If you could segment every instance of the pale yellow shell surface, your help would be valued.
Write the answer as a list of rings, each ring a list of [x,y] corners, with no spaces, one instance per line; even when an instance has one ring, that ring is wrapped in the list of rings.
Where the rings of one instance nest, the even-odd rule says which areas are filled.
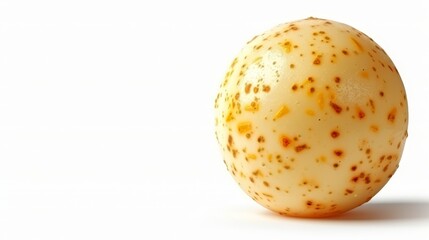
[[[215,101],[215,130],[227,168],[244,191],[254,200],[267,208],[282,214],[305,217],[321,217],[341,213],[358,206],[371,199],[387,182],[397,169],[407,136],[408,114],[406,93],[397,69],[382,48],[366,35],[348,25],[324,19],[310,18],[280,25],[250,40],[232,63],[221,86]]]

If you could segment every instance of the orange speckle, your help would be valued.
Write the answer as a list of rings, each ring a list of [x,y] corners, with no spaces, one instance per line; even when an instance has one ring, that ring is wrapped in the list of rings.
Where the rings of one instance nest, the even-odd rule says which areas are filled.
[[[282,44],[281,45],[283,49],[286,53],[290,53],[292,50],[292,43],[290,41],[286,41]]]
[[[259,176],[263,177],[263,176],[262,172],[258,169],[254,171],[253,170],[252,175],[253,175],[257,177]]]
[[[257,86],[253,88],[253,92],[256,93],[260,92],[259,91],[259,87]]]
[[[280,140],[283,147],[287,148],[292,142],[292,140],[286,136],[281,136]]]
[[[317,101],[318,105],[322,110],[324,106],[324,95],[323,93],[319,93],[317,97]]]
[[[289,113],[290,110],[289,109],[286,105],[282,105],[278,110],[274,116],[273,119],[274,121],[282,117],[288,113]]]
[[[236,101],[237,100],[238,100],[240,96],[240,94],[241,93],[237,92],[234,97]]]
[[[397,110],[396,108],[392,108],[388,114],[387,118],[389,122],[394,123],[396,116]]]
[[[361,71],[360,74],[360,76],[364,78],[368,78],[369,76],[368,72],[366,71]]]
[[[251,122],[245,121],[246,122],[241,122],[237,124],[237,129],[240,134],[244,134],[250,132],[252,130],[252,126]]]
[[[263,85],[263,89],[262,87],[263,92],[267,92],[267,94],[270,90],[270,86],[268,85]]]
[[[246,105],[244,109],[244,110],[252,112],[257,112],[259,109],[259,103],[254,101],[252,101],[250,105]]]
[[[371,125],[370,128],[371,131],[374,132],[378,132],[379,131],[379,127],[376,125]]]
[[[307,109],[306,112],[306,114],[310,116],[314,116],[315,114],[314,110],[310,109]]]
[[[252,84],[251,83],[247,83],[245,86],[245,92],[246,94],[250,93],[250,91]]]
[[[225,121],[228,122],[232,121],[234,118],[233,112],[232,109],[229,109],[228,113],[226,114]]]

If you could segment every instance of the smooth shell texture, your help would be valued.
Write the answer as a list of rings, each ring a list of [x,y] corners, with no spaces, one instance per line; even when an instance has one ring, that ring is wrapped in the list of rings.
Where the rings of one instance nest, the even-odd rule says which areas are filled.
[[[397,69],[384,50],[365,34],[345,24],[323,19],[310,18],[280,25],[252,39],[232,62],[215,100],[215,125],[216,136],[223,152],[224,161],[229,171],[240,186],[250,197],[263,206],[281,214],[303,217],[324,217],[348,211],[370,200],[388,181],[397,169],[407,136],[408,114],[406,93]]]

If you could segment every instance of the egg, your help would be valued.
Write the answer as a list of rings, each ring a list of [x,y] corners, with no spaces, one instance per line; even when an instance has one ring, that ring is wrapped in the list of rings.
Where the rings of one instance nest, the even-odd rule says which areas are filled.
[[[408,110],[405,88],[395,65],[383,49],[367,35],[346,24],[330,20],[313,17],[279,25],[251,39],[232,62],[222,82],[215,101],[215,134],[221,149],[225,165],[243,191],[255,201],[266,208],[283,215],[299,217],[326,217],[346,212],[368,201],[383,188],[398,168],[407,136]]]

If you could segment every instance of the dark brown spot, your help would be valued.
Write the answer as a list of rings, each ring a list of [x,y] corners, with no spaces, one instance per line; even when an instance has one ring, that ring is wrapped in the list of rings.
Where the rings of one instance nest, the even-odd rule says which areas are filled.
[[[292,90],[295,91],[298,89],[297,83],[296,85],[295,83],[292,87]]]
[[[340,83],[341,80],[340,77],[336,76],[338,77],[335,77],[334,81],[337,83]]]
[[[347,50],[342,50],[342,52],[344,55],[348,55],[349,54]]]
[[[335,138],[339,137],[340,133],[338,131],[334,130],[331,132],[331,137],[334,138]]]
[[[342,110],[342,107],[341,107],[337,104],[331,101],[330,100],[330,105],[336,113],[340,114]]]
[[[263,182],[264,186],[269,187],[270,185],[268,182],[264,181]]]
[[[346,189],[346,191],[345,189],[346,193],[350,194],[354,192],[354,191],[350,189]]]
[[[351,171],[356,171],[357,167],[358,166],[354,165],[351,167]]]
[[[362,110],[358,108],[357,113],[358,118],[361,119],[365,118],[365,112]]]
[[[340,157],[344,155],[342,154],[344,154],[342,150],[336,149],[338,150],[334,150],[333,152],[336,156]]]
[[[371,177],[367,176],[365,178],[365,183],[368,184],[371,182],[370,178]]]
[[[309,200],[306,202],[307,207],[308,206],[312,206],[313,204],[313,202]]]

